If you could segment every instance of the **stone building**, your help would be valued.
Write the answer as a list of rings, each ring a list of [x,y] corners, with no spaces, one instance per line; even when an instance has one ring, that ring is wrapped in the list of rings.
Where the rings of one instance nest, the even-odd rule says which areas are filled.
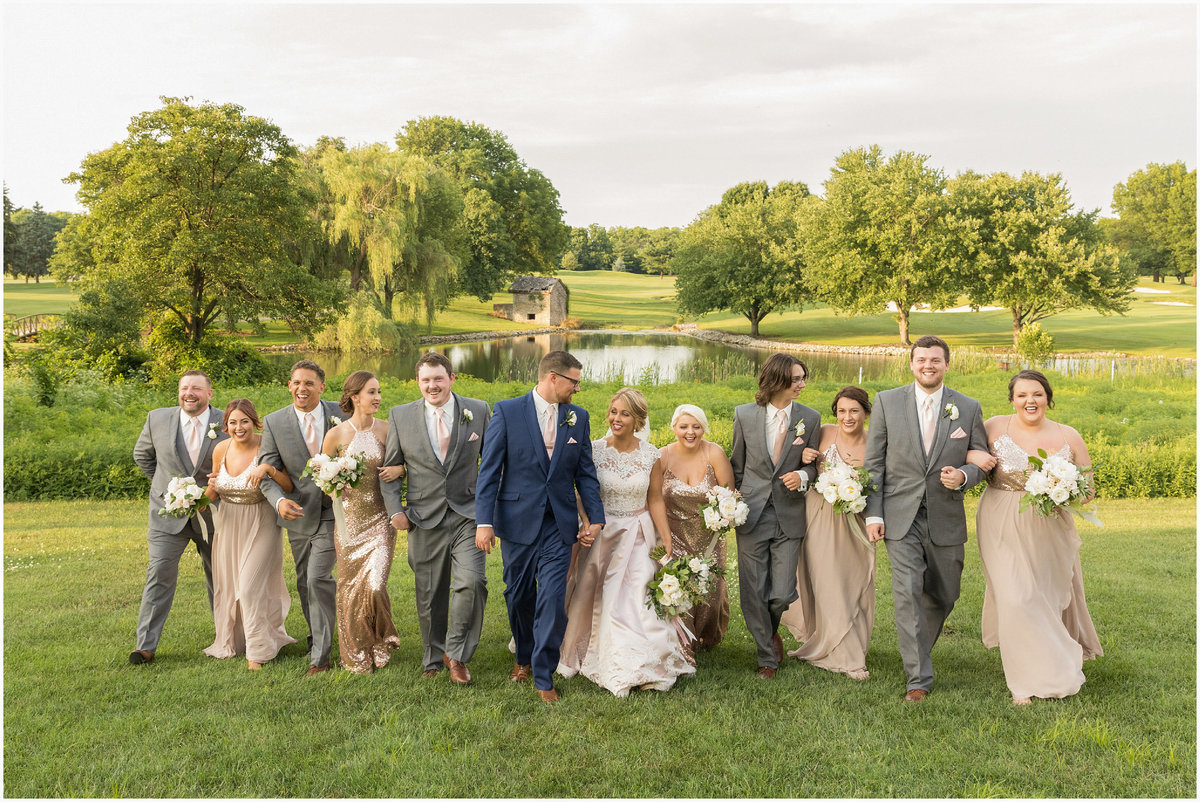
[[[560,279],[540,276],[524,276],[515,279],[509,290],[513,296],[513,304],[494,304],[494,314],[511,320],[539,324],[547,326],[560,326],[569,316],[569,290]]]

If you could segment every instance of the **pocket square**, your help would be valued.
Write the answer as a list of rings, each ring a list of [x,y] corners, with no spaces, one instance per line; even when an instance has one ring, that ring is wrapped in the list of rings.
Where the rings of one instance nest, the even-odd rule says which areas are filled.
[[[468,442],[474,441],[479,439],[479,438],[478,434],[473,432],[468,439]]]
[[[951,439],[961,439],[967,437],[966,433],[964,431],[961,427],[957,427],[951,435],[950,434]]]
[[[792,445],[799,445],[803,443],[803,438],[801,437],[797,437],[792,441]]]
[[[567,444],[577,444],[577,442],[574,437],[570,437],[567,442]]]

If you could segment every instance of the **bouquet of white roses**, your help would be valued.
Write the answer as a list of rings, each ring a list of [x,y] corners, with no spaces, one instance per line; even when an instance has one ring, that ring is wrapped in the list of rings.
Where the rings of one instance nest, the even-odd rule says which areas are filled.
[[[158,512],[163,517],[190,518],[209,505],[210,499],[205,495],[204,490],[192,476],[175,476],[170,480],[167,490],[163,493],[164,505]]]
[[[1091,469],[1081,469],[1061,455],[1048,456],[1046,451],[1038,449],[1037,456],[1029,456],[1030,469],[1026,472],[1025,494],[1021,499],[1019,509],[1023,510],[1032,506],[1041,515],[1045,517],[1057,514],[1058,509],[1065,509],[1098,526],[1104,526],[1095,515],[1095,505],[1088,509],[1082,509],[1082,502],[1093,495]]]
[[[740,492],[718,485],[708,492],[707,497],[708,503],[700,508],[706,528],[715,533],[718,538],[730,534],[735,527],[746,522],[749,510]],[[706,555],[710,554],[717,538],[706,551]]]
[[[335,496],[347,487],[355,487],[364,474],[364,464],[361,460],[349,455],[331,457],[323,453],[319,453],[310,459],[301,475],[303,477],[311,477],[314,484],[325,493]]]
[[[717,566],[715,558],[708,556],[679,556],[660,566],[654,577],[647,585],[647,605],[661,619],[674,618],[688,611],[696,604],[705,600],[715,578],[725,575],[723,569]],[[651,551],[651,558],[661,562],[666,550],[660,546]]]
[[[829,464],[817,477],[814,488],[839,514],[855,516],[865,510],[867,496],[876,490],[872,477],[866,467],[856,467],[843,462]],[[864,543],[871,544],[857,519],[853,517],[850,520],[852,530]]]

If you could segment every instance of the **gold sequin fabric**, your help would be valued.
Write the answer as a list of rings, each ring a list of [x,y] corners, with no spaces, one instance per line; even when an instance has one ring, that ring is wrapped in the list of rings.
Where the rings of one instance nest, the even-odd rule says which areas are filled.
[[[664,470],[662,489],[673,546],[673,556],[692,556],[704,553],[714,534],[704,526],[701,508],[708,503],[707,495],[717,484],[715,470],[708,464],[703,480],[697,485],[690,485],[675,476],[668,467]],[[730,607],[727,581],[722,577],[711,585],[706,603],[699,604],[680,617],[681,622],[693,633],[702,648],[711,648],[721,642],[730,622]],[[725,567],[728,544],[722,539],[713,552],[718,566]]]
[[[364,474],[357,487],[344,490],[336,501],[342,508],[345,526],[338,526],[335,537],[337,564],[337,616],[340,658],[344,668],[359,673],[367,673],[388,663],[391,650],[400,646],[400,641],[393,622],[387,582],[394,555],[396,533],[391,527],[380,490],[378,471],[383,455],[383,445],[372,431],[356,431],[345,452],[364,462]]]
[[[259,456],[256,455],[246,469],[236,476],[231,475],[226,468],[223,459],[220,465],[217,477],[212,480],[212,484],[219,497],[222,504],[236,504],[240,505],[261,503],[266,498],[259,487],[253,487],[249,485],[249,476],[251,469],[259,464]]]
[[[997,464],[989,476],[988,485],[994,489],[1024,492],[1026,473],[1030,468],[1029,455],[1006,433],[998,436],[991,449],[992,453],[997,459]],[[1065,444],[1055,453],[1055,456],[1063,456],[1071,461],[1072,455],[1069,445]]]

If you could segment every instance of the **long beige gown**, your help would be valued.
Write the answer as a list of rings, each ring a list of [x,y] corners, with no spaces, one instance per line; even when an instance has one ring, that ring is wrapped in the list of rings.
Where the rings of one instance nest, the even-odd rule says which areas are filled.
[[[297,641],[286,633],[284,624],[290,608],[290,599],[282,573],[283,535],[274,511],[259,488],[249,486],[249,473],[259,462],[258,455],[236,476],[229,474],[223,459],[213,483],[221,502],[216,511],[212,555],[214,586],[213,614],[216,633],[215,640],[203,653],[213,657],[226,658],[244,653],[249,661],[264,663],[274,658],[282,647]]]
[[[1005,433],[996,440],[992,450],[998,461],[979,503],[977,515],[977,536],[986,584],[982,616],[982,640],[989,649],[999,646],[1006,681],[1013,697],[1061,698],[1077,693],[1085,681],[1082,662],[1104,654],[1086,606],[1080,559],[1081,541],[1071,514],[1060,509],[1055,516],[1043,517],[1034,509],[1019,510],[1029,456]],[[1058,453],[1072,459],[1070,448],[1065,444]]]
[[[690,485],[675,476],[669,468],[664,468],[662,490],[673,546],[673,556],[694,556],[705,552],[714,534],[705,527],[700,509],[708,503],[707,494],[718,484],[714,470],[710,463],[700,484]],[[678,619],[691,632],[702,648],[711,648],[720,643],[728,627],[730,619],[730,606],[727,580],[722,577],[711,583],[707,601],[696,605]],[[714,551],[717,566],[723,569],[726,564],[727,544],[723,538]],[[690,649],[692,644],[684,644]]]
[[[367,673],[388,663],[392,650],[401,644],[393,622],[387,584],[394,555],[396,534],[390,523],[380,491],[378,469],[383,459],[383,445],[372,431],[356,431],[345,452],[364,462],[364,473],[357,487],[345,489],[334,502],[341,510],[335,534],[337,565],[337,617],[340,660],[344,668],[357,673]]]
[[[798,598],[782,616],[781,621],[802,645],[788,654],[824,669],[840,673],[866,671],[865,659],[873,626],[875,602],[875,550],[853,533],[849,516],[839,513],[813,488],[805,493],[807,533],[803,540],[797,574]],[[825,462],[844,462],[834,443],[821,455]],[[863,515],[855,515],[860,531],[865,531]]]

